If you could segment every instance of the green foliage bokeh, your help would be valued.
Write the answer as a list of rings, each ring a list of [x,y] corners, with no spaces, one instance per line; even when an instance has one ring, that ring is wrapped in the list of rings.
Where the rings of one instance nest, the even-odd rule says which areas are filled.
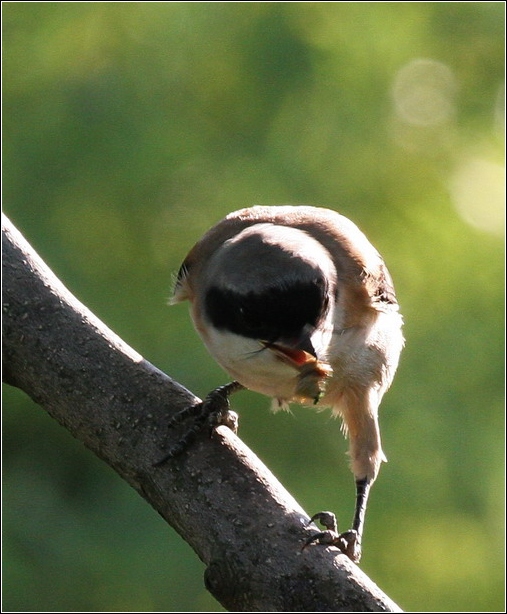
[[[383,254],[393,276],[405,321],[406,346],[395,382],[380,408],[384,446],[388,459],[374,488],[367,520],[362,568],[399,605],[409,611],[504,611],[504,505],[503,150],[504,2],[347,3],[5,2],[3,8],[3,210],[73,293],[146,358],[200,396],[228,379],[206,353],[193,330],[185,306],[167,307],[172,275],[199,236],[229,211],[255,204],[305,203],[334,208],[354,220]],[[13,611],[221,611],[221,606],[203,589],[203,566],[190,549],[137,494],[18,390],[4,387],[3,558],[3,607]],[[301,408],[271,416],[268,399],[248,392],[233,398],[240,415],[240,435],[309,512],[333,508],[345,529],[352,515],[354,492],[338,421]]]

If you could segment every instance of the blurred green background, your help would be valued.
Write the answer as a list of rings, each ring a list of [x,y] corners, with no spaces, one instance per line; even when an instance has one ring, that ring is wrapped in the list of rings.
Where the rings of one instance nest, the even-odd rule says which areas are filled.
[[[207,354],[190,323],[186,305],[167,307],[172,275],[199,236],[229,211],[255,204],[305,203],[334,208],[354,220],[383,254],[393,276],[405,321],[406,346],[395,382],[380,408],[384,448],[388,459],[373,490],[367,521],[362,569],[399,605],[409,611],[504,611],[504,139],[504,2],[340,3],[127,3],[5,2],[3,8],[3,209],[65,284],[110,327],[149,360],[201,397],[228,378]],[[18,390],[4,386],[3,610],[21,611],[223,611],[203,587],[203,566],[188,545],[128,486]],[[310,513],[332,508],[347,528],[353,512],[354,489],[338,421],[302,408],[271,416],[268,399],[247,391],[233,398],[240,415],[240,435]]]

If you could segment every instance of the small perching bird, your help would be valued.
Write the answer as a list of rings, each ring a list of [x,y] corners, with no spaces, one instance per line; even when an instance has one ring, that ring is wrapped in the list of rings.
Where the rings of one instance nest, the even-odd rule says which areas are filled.
[[[256,206],[231,213],[209,230],[187,255],[178,274],[171,303],[190,300],[192,321],[210,353],[235,382],[216,391],[225,402],[229,393],[244,387],[272,397],[276,408],[286,407],[290,402],[331,408],[333,414],[342,418],[344,431],[349,437],[351,466],[356,481],[357,497],[352,530],[338,535],[335,517],[330,511],[317,514],[311,520],[319,519],[327,529],[312,536],[305,545],[314,542],[336,545],[354,561],[360,561],[361,540],[369,488],[376,478],[384,458],[378,423],[378,405],[393,379],[403,345],[402,322],[391,278],[381,257],[361,231],[351,221],[332,210],[307,206]]]

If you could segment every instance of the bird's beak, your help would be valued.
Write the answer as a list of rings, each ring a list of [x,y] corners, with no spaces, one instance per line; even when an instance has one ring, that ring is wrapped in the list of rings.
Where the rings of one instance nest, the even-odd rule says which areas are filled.
[[[316,357],[313,352],[309,352],[302,348],[284,344],[261,341],[261,345],[275,353],[282,361],[287,363],[299,370],[307,364],[312,362],[316,362]]]
[[[317,353],[312,342],[312,334],[315,330],[308,325],[298,337],[290,337],[278,339],[276,342],[270,341],[261,341],[262,345],[267,348],[278,354],[281,359],[297,367],[300,367],[308,362],[317,360]]]
[[[316,404],[323,395],[326,381],[332,373],[331,367],[326,363],[318,359],[309,335],[303,334],[300,338],[295,341],[284,341],[277,343],[265,341],[261,341],[262,345],[273,352],[281,360],[296,369],[299,373],[297,377],[297,383],[294,398],[300,402],[306,403],[311,402]]]
[[[261,345],[275,353],[282,361],[287,363],[299,370],[307,364],[317,360],[317,355],[311,340],[310,331],[303,331],[299,337],[281,339],[276,342],[265,341],[261,341]]]

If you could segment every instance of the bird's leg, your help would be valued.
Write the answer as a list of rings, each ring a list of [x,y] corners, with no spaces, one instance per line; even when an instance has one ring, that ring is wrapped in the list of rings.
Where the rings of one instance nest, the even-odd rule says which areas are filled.
[[[345,549],[341,548],[344,553],[355,562],[359,562],[361,557],[361,545],[367,504],[371,483],[367,478],[356,480],[356,503],[354,516],[353,520],[352,529],[343,533],[339,537],[341,542],[346,544]]]
[[[313,543],[336,546],[353,561],[359,563],[361,556],[361,543],[368,497],[372,481],[366,478],[356,480],[356,503],[352,529],[340,534],[338,528],[335,515],[331,512],[320,512],[316,514],[310,519],[310,523],[318,519],[326,528],[326,530],[318,533],[307,539],[303,547],[304,548]]]
[[[187,407],[176,413],[168,422],[168,428],[171,428],[183,422],[188,418],[193,416],[194,420],[192,425],[183,435],[180,440],[167,451],[164,457],[155,463],[155,467],[161,465],[168,460],[177,456],[187,449],[193,442],[206,423],[213,429],[221,425],[225,425],[235,432],[237,432],[238,422],[238,417],[236,413],[230,410],[229,396],[235,392],[244,388],[239,382],[233,381],[210,392],[204,400],[204,401],[193,406]]]

